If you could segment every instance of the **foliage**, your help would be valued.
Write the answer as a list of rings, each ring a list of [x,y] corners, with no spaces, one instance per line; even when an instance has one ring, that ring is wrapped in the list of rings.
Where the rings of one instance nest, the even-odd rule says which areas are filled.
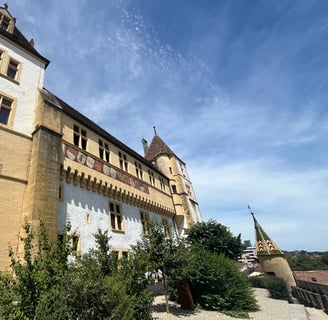
[[[290,296],[288,291],[286,281],[281,278],[270,275],[261,275],[263,276],[251,277],[249,279],[250,282],[253,287],[262,288],[267,288],[270,293],[270,297],[274,299],[285,300],[289,301],[290,300]]]
[[[186,230],[187,237],[187,241],[191,244],[195,244],[200,245],[207,250],[217,254],[224,254],[228,258],[235,260],[241,255],[243,247],[241,241],[241,236],[240,234],[236,237],[231,233],[227,227],[219,223],[214,220],[209,220],[208,222],[204,222],[195,224],[188,230]]]
[[[273,276],[267,276],[265,281],[267,289],[269,290],[271,298],[275,299],[284,300],[289,300],[289,295],[286,282],[281,278]]]
[[[187,275],[191,285],[192,294],[195,302],[205,309],[224,311],[233,311],[241,313],[258,310],[253,292],[245,275],[240,272],[235,262],[227,258],[223,255],[218,255],[214,253],[207,251],[203,248],[194,246],[188,253]]]
[[[49,241],[45,227],[41,221],[39,230],[37,234],[33,232],[30,224],[26,223],[24,227],[26,236],[21,239],[24,246],[24,259],[15,259],[13,252],[10,248],[11,264],[15,275],[15,279],[0,274],[0,318],[11,320],[44,320],[95,319],[110,320],[151,319],[151,303],[152,299],[146,290],[145,283],[132,285],[133,277],[126,277],[115,256],[110,253],[109,238],[107,233],[102,233],[99,229],[95,236],[97,245],[95,249],[80,257],[76,257],[72,263],[68,263],[68,258],[71,252],[70,245],[69,227],[64,232],[63,241]],[[130,269],[135,267],[131,264]]]
[[[142,263],[144,267],[143,271],[150,275],[158,271],[162,278],[164,286],[166,299],[167,310],[168,312],[168,302],[167,298],[169,291],[169,287],[168,282],[175,283],[175,279],[180,272],[184,263],[183,262],[184,255],[180,253],[181,247],[178,241],[168,229],[161,223],[155,220],[148,222],[147,229],[147,233],[143,235],[142,239],[134,246],[132,247],[131,258],[133,262],[138,264]]]
[[[294,271],[321,270],[328,270],[328,252],[317,253],[313,253],[302,251],[301,252],[294,255],[289,255],[287,258],[289,264],[291,269]]]
[[[252,287],[257,288],[267,288],[265,281],[265,276],[263,275],[259,275],[261,276],[256,276],[250,277],[248,278],[250,283]]]

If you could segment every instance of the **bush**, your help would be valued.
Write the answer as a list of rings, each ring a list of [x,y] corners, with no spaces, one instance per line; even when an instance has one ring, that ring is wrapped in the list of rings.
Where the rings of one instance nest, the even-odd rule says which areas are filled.
[[[252,287],[257,288],[266,288],[267,290],[267,286],[265,282],[265,278],[264,275],[259,275],[261,276],[250,277],[248,278],[250,283]]]
[[[35,235],[29,223],[25,225],[26,236],[22,240],[24,247],[24,260],[15,259],[12,249],[10,251],[12,268],[16,275],[15,279],[0,274],[0,319],[13,320],[61,320],[80,319],[123,320],[138,319],[146,320],[151,319],[152,298],[146,289],[145,283],[138,281],[138,275],[143,274],[139,271],[133,276],[124,274],[118,266],[117,259],[110,253],[109,238],[106,233],[99,232],[95,235],[97,247],[88,253],[80,257],[76,257],[72,263],[68,263],[70,238],[65,231],[63,242],[50,242],[44,225],[40,223],[40,231]],[[137,269],[142,270],[144,275],[144,268]],[[131,271],[135,267],[131,265]]]
[[[190,250],[187,271],[187,275],[190,282],[194,302],[204,309],[221,311],[226,312],[233,311],[237,313],[243,313],[258,310],[254,294],[250,285],[245,275],[240,272],[236,264],[231,260],[222,255],[217,255],[200,248],[195,247]]]
[[[289,293],[288,291],[286,282],[282,279],[274,276],[266,275],[262,275],[264,276],[250,277],[249,280],[250,282],[253,287],[260,288],[264,288],[268,289],[271,298],[276,299],[289,301],[290,299]]]
[[[265,282],[268,290],[269,290],[271,298],[275,299],[284,300],[289,300],[289,295],[286,283],[283,279],[273,276],[266,276]]]

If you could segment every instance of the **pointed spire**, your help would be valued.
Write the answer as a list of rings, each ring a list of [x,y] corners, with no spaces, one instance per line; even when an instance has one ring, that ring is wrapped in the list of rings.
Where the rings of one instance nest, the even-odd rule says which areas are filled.
[[[256,219],[254,214],[251,209],[249,205],[248,207],[251,212],[251,214],[253,218],[256,235],[256,247],[257,255],[283,255],[283,253],[267,234],[261,226]]]
[[[145,156],[146,159],[150,161],[154,161],[156,157],[162,154],[166,154],[170,157],[176,154],[174,154],[174,153],[168,146],[157,134],[155,126],[153,128],[155,134],[153,138]]]

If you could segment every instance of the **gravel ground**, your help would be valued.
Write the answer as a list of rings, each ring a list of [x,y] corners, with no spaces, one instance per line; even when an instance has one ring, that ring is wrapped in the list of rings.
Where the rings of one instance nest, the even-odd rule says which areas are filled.
[[[265,289],[255,289],[255,293],[260,309],[258,312],[253,312],[248,315],[251,317],[243,319],[264,320],[294,320],[301,319],[301,317],[295,317],[291,309],[289,304],[285,301],[272,299],[268,297],[268,291]],[[158,320],[174,320],[178,319],[203,320],[227,320],[236,319],[218,312],[210,311],[193,311],[195,312],[180,309],[176,303],[170,302],[170,313],[166,313],[166,309],[164,296],[159,296],[155,298],[154,307],[155,312],[153,314],[154,318]],[[314,318],[310,313],[303,319],[316,320],[328,320],[328,316],[320,310],[314,314],[320,314],[320,318],[314,315]],[[305,310],[303,315],[306,315]]]

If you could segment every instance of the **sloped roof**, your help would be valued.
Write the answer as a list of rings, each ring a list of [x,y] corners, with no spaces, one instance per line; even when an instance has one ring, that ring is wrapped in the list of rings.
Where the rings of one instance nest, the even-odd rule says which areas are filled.
[[[20,31],[16,26],[16,23],[14,28],[13,33],[7,32],[7,31],[0,28],[0,36],[1,36],[15,43],[15,44],[31,53],[31,54],[44,61],[46,68],[50,62],[50,61],[41,55],[31,44]],[[12,16],[9,12],[6,7],[1,7],[1,9],[6,10],[8,14],[12,17]]]
[[[298,280],[320,284],[328,286],[328,270],[312,270],[308,271],[294,271],[293,273],[297,281]]]
[[[75,109],[53,94],[49,91],[44,88],[40,92],[41,96],[45,102],[58,109],[62,110],[62,112],[66,114],[73,119],[77,121],[87,128],[93,131],[106,140],[110,142],[116,146],[123,151],[129,154],[139,161],[151,168],[162,176],[167,178],[163,173],[156,168],[153,164],[138,153],[133,150],[116,138],[92,121]]]
[[[283,255],[283,253],[267,234],[263,229],[256,219],[253,212],[251,212],[252,216],[253,216],[254,224],[256,235],[256,248],[257,254],[258,256],[271,255]]]
[[[145,157],[148,161],[153,161],[157,158],[156,157],[162,154],[166,154],[170,157],[175,155],[174,153],[162,139],[156,134],[155,134],[150,145],[146,154]]]

